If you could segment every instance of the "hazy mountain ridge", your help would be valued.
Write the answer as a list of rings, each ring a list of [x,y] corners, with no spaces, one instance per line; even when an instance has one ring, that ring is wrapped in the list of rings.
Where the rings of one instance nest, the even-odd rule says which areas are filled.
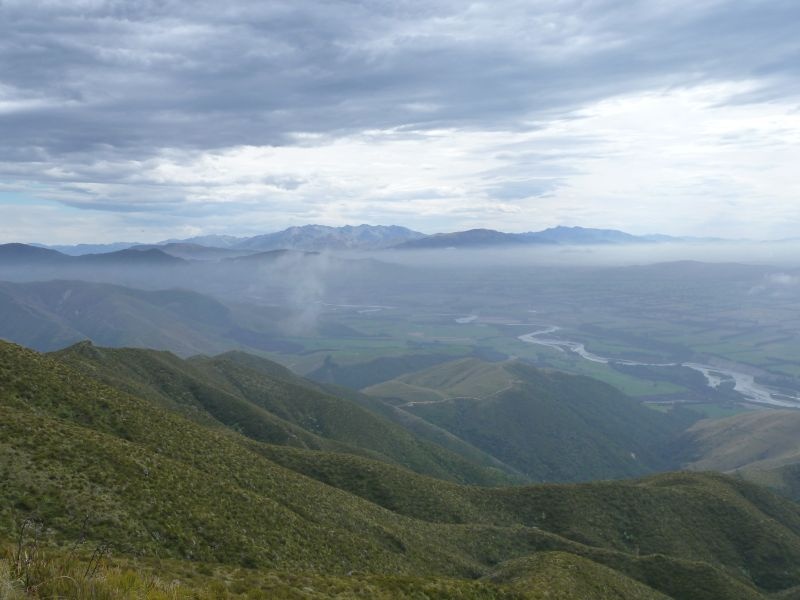
[[[590,245],[686,242],[710,242],[725,241],[718,238],[701,238],[658,234],[634,235],[619,230],[561,226],[522,233],[510,233],[488,229],[474,229],[454,232],[426,234],[396,225],[381,226],[365,225],[336,227],[311,224],[292,227],[276,232],[247,237],[224,235],[206,235],[180,239],[169,239],[153,244],[125,243],[61,245],[34,244],[70,255],[114,252],[132,248],[158,248],[184,258],[190,258],[187,245],[218,249],[243,254],[250,252],[286,249],[317,251],[365,251],[395,248],[402,249],[425,248],[472,247],[538,244]]]
[[[127,249],[141,244],[137,242],[113,242],[107,243],[90,244],[92,243],[47,245],[43,244],[30,244],[32,245],[52,249],[67,255],[78,256],[86,254],[107,253]]]
[[[151,247],[177,250],[177,246],[186,244],[234,251],[242,253],[286,249],[317,251],[324,250],[374,250],[390,247],[406,241],[424,237],[425,234],[397,225],[382,226],[362,225],[355,226],[349,225],[338,227],[311,224],[302,226],[294,226],[280,231],[248,237],[241,237],[226,235],[206,235],[180,239],[169,239],[153,244],[123,243],[40,246],[73,255],[110,252],[133,248]]]
[[[42,351],[53,351],[86,339],[103,346],[129,346],[172,351],[182,356],[197,354],[213,354],[238,349],[266,352],[296,352],[303,349],[288,337],[302,326],[303,333],[323,332],[356,337],[361,334],[344,326],[328,323],[316,316],[316,307],[292,298],[293,289],[274,288],[269,291],[281,299],[288,298],[283,305],[266,307],[219,300],[215,296],[179,287],[146,289],[113,283],[56,279],[48,281],[0,282],[0,337]],[[200,271],[182,271],[171,278],[175,284],[182,282],[179,276],[191,279],[203,276],[215,282],[214,275],[229,276],[234,271],[246,285],[254,268],[269,268],[290,280],[306,267],[314,269],[292,250],[293,256],[257,257],[251,260],[237,259],[223,265],[202,267]],[[148,280],[136,279],[134,283],[169,281],[169,277],[154,268],[143,273],[156,275]],[[226,285],[223,278],[217,289],[235,296]],[[334,274],[337,265],[331,265]],[[307,317],[302,311],[311,311]],[[358,268],[371,266],[358,264]]]
[[[675,237],[661,234],[645,235],[634,235],[617,230],[559,226],[539,231],[520,233],[508,233],[487,229],[477,229],[448,233],[438,233],[416,240],[401,243],[394,247],[401,249],[464,248],[547,244],[545,245],[604,245],[651,244],[677,242],[708,242],[723,241],[713,238]]]
[[[104,253],[86,254],[73,256],[53,250],[25,244],[1,244],[0,249],[0,281],[13,282],[37,282],[42,283],[67,280],[113,284],[129,287],[151,289],[180,287],[180,283],[198,280],[195,274],[198,261],[188,260],[173,255],[160,248],[150,247],[141,249],[131,248]]]
[[[252,344],[268,345],[273,336],[267,331],[250,330],[241,326],[229,307],[207,296],[189,290],[141,290],[111,284],[76,281],[49,281],[28,283],[0,283],[0,337],[44,351],[57,350],[73,343],[88,339],[105,346],[132,346],[171,350],[185,356],[200,353],[216,353],[249,346],[237,340],[246,339]]]
[[[275,233],[256,236],[238,243],[237,247],[257,250],[290,249],[318,251],[323,250],[372,250],[390,247],[409,240],[417,239],[424,236],[424,234],[399,226],[371,226],[367,225],[334,227],[318,225],[305,225],[307,226],[293,227]]]
[[[171,243],[134,245],[129,249],[140,251],[155,249],[175,257],[187,260],[196,260],[213,261],[249,255],[250,251],[222,247],[218,247],[190,242],[169,242]]]

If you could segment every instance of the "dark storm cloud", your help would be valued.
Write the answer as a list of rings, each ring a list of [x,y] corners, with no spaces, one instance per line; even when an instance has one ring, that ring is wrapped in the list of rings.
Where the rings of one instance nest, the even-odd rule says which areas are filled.
[[[606,130],[544,134],[521,142],[494,140],[483,165],[478,145],[470,145],[475,168],[429,167],[440,179],[425,180],[401,169],[379,179],[338,174],[292,155],[293,161],[267,154],[242,158],[249,166],[238,174],[230,161],[218,168],[228,177],[216,177],[214,160],[231,148],[269,146],[314,148],[348,135],[379,148],[389,129],[394,142],[424,141],[433,130],[512,133],[546,131],[554,121],[583,119],[580,109],[621,94],[746,81],[743,91],[723,101],[731,105],[800,96],[800,45],[796,31],[800,16],[800,2],[781,0],[761,1],[509,0],[490,2],[379,0],[211,1],[143,0],[0,0],[0,181],[9,188],[76,208],[128,213],[145,223],[149,211],[157,224],[169,219],[230,217],[231,227],[252,226],[255,202],[269,223],[282,219],[409,218],[396,207],[424,199],[438,211],[420,218],[447,221],[450,207],[482,217],[484,210],[514,210],[516,200],[546,197],[570,185],[569,181],[593,155],[609,156],[616,146],[602,145]],[[727,137],[734,146],[765,144],[770,138],[744,131]],[[371,155],[345,151],[338,160],[362,166]],[[325,202],[343,205],[325,211]],[[384,157],[385,165],[403,161]]]
[[[796,33],[800,4],[788,1],[663,3],[601,2],[499,2],[485,5],[441,2],[192,2],[6,1],[0,9],[0,98],[17,109],[5,108],[0,119],[5,147],[20,159],[31,146],[55,154],[123,149],[141,158],[164,147],[206,149],[237,145],[292,144],[295,131],[333,135],[374,128],[512,127],[613,94],[658,85],[681,85],[717,79],[761,79],[765,84],[758,94],[774,95],[793,83],[800,60]]]

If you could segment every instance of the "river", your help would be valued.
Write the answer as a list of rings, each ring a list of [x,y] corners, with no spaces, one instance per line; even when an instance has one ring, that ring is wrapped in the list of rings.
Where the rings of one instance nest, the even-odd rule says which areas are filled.
[[[670,363],[650,363],[619,359],[612,359],[588,351],[583,343],[552,337],[560,328],[556,326],[549,326],[517,337],[522,341],[556,349],[562,352],[572,352],[591,362],[607,364],[612,363],[632,366],[665,367],[682,366],[703,373],[709,387],[718,387],[725,382],[733,382],[735,391],[748,401],[753,403],[788,408],[800,408],[800,395],[786,393],[756,382],[753,375],[727,367],[721,367],[692,362]]]

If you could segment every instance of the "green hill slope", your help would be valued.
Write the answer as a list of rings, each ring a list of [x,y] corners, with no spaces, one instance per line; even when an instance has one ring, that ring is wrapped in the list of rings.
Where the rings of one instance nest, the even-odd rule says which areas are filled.
[[[507,483],[512,478],[498,470],[479,466],[437,445],[417,438],[402,428],[348,400],[325,393],[314,384],[296,376],[276,363],[237,351],[216,357],[199,357],[183,360],[167,352],[137,349],[105,349],[83,342],[53,355],[59,360],[109,385],[198,419],[212,420],[261,442],[337,452],[353,453],[404,466],[415,471],[450,480],[489,485]]]
[[[582,555],[618,568],[617,559],[634,572],[643,565],[629,557],[662,555],[706,565],[719,563],[753,569],[760,584],[770,587],[781,587],[786,584],[783,553],[794,551],[783,545],[788,539],[782,528],[788,523],[795,532],[800,525],[797,506],[776,497],[765,489],[715,475],[679,474],[660,475],[642,480],[564,485],[555,484],[491,489],[461,486],[433,480],[398,469],[378,468],[363,459],[288,449],[270,448],[267,454],[271,459],[292,469],[353,493],[400,514],[431,522],[506,527],[522,526],[549,533],[595,549],[602,548],[619,554],[615,556],[583,550]]]
[[[609,568],[568,553],[556,552],[544,552],[533,556],[515,560],[503,564],[487,579],[492,582],[508,584],[512,589],[528,592],[534,598],[558,599],[569,600],[577,598],[590,598],[594,600],[614,600],[620,598],[648,600],[667,600],[669,597],[633,579],[627,577]]]
[[[130,552],[163,552],[176,557],[270,565],[281,568],[310,568],[333,572],[386,565],[389,571],[401,572],[437,562],[452,573],[471,571],[478,565],[472,557],[441,549],[434,535],[429,539],[404,519],[371,504],[277,466],[249,448],[247,439],[228,431],[204,427],[150,403],[115,391],[51,360],[3,343],[0,347],[0,397],[2,401],[3,497],[1,522],[9,528],[13,511],[32,511],[59,535],[79,536],[83,515],[89,515],[88,534],[91,538],[113,540]]]
[[[517,362],[487,363],[474,359],[461,359],[367,388],[365,393],[391,399],[402,408],[449,432],[535,480],[554,481],[577,481],[642,475],[674,466],[667,448],[687,424],[668,415],[656,413],[604,383],[588,378],[556,372],[545,372]]]
[[[417,438],[426,440],[453,452],[470,462],[511,474],[520,483],[528,480],[515,469],[439,427],[401,408],[385,402],[378,398],[338,385],[313,381],[296,375],[284,367],[273,362],[245,352],[232,351],[218,357],[240,364],[268,376],[285,380],[301,386],[351,401],[411,432]]]
[[[796,500],[800,500],[800,412],[789,410],[762,410],[737,415],[723,419],[700,421],[689,429],[676,444],[686,468],[694,470],[712,470],[733,473],[748,480],[772,487]]]
[[[473,358],[463,358],[411,373],[364,389],[365,393],[378,396],[402,398],[409,403],[418,403],[457,398],[474,399],[483,399],[511,386],[516,379],[503,363],[489,363]]]
[[[56,360],[0,342],[0,537],[12,538],[19,516],[35,516],[46,524],[44,538],[67,545],[84,535],[91,541],[111,540],[120,556],[150,556],[191,562],[165,563],[161,568],[189,569],[200,560],[220,563],[222,571],[245,565],[250,589],[281,589],[284,596],[319,582],[322,597],[345,596],[406,597],[427,593],[434,597],[540,597],[545,583],[557,591],[582,590],[591,597],[658,598],[657,592],[679,599],[765,598],[765,594],[800,586],[800,507],[761,488],[725,477],[700,474],[664,475],[638,481],[497,488],[462,487],[361,457],[263,444],[219,425],[206,426],[154,402],[117,391]],[[327,461],[331,485],[303,475]],[[357,495],[344,490],[371,476],[374,482]],[[443,507],[424,513],[424,503],[431,497]],[[333,471],[338,462],[350,471],[343,477]],[[383,485],[383,500],[369,490]],[[487,577],[480,585],[462,580]]]
[[[763,410],[745,413],[722,419],[700,421],[690,428],[685,435],[686,458],[691,469],[702,470],[731,471],[745,469],[768,469],[800,462],[800,412],[788,410]]]
[[[329,355],[320,367],[307,374],[308,378],[319,382],[347,387],[356,390],[387,381],[407,373],[420,370],[446,362],[451,361],[453,357],[445,354],[409,354],[401,356],[380,357],[364,362],[351,365],[339,365]]]

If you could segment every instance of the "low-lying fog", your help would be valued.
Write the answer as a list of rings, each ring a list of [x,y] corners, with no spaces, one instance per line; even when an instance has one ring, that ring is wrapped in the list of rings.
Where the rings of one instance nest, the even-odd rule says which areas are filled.
[[[509,246],[497,248],[414,250],[399,251],[387,250],[370,254],[375,259],[411,266],[425,266],[446,265],[450,267],[468,267],[502,265],[537,266],[612,266],[643,265],[674,261],[731,262],[735,263],[800,267],[800,240],[781,242],[720,242],[698,243],[657,243],[643,244],[566,246],[562,245],[539,245]]]

